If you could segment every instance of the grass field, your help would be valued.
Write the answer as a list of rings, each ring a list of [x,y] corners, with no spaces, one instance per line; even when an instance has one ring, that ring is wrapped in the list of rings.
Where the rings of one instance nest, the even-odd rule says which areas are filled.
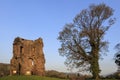
[[[7,76],[5,77],[1,77],[0,80],[68,80],[66,79],[62,79],[54,78],[46,77],[34,76]]]
[[[7,76],[5,77],[1,77],[0,80],[69,80],[67,79],[63,79],[55,78],[47,77],[33,76]],[[118,79],[100,79],[103,80],[120,80]],[[89,80],[94,80],[92,79],[86,79]]]

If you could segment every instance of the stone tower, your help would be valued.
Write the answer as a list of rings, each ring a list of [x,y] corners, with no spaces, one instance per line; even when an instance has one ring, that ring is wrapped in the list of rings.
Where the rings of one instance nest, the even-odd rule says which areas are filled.
[[[45,60],[43,50],[43,42],[41,38],[38,39],[34,41],[32,40],[27,40],[22,38],[16,37],[18,38],[15,38],[13,45],[13,56],[10,63],[11,63],[10,72],[11,75],[17,74],[18,75],[35,75],[44,76],[45,74]]]

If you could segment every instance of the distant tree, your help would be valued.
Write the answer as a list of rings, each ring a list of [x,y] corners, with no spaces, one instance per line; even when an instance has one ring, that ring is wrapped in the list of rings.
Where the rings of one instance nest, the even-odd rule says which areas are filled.
[[[106,51],[107,51],[107,44],[108,42],[103,40],[103,38],[106,32],[111,26],[113,24],[114,24],[115,19],[110,18],[113,14],[113,9],[108,6],[106,6],[104,3],[97,5],[92,5],[88,7],[90,8],[82,10],[74,19],[72,23],[68,24],[65,25],[63,30],[60,32],[59,33],[58,39],[61,43],[61,48],[59,48],[59,52],[61,56],[66,56],[67,58],[65,62],[66,65],[73,68],[77,68],[80,69],[81,67],[85,70],[87,71],[88,70],[93,74],[93,78],[98,80],[100,71],[99,66],[99,62],[100,55]]]
[[[115,63],[117,64],[119,72],[120,70],[120,43],[118,43],[115,47],[115,48],[117,52],[115,54]]]

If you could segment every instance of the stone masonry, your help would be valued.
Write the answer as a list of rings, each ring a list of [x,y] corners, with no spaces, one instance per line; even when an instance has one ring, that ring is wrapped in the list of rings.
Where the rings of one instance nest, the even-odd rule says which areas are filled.
[[[10,63],[11,63],[10,72],[11,75],[35,75],[44,76],[45,74],[45,60],[43,50],[43,42],[41,38],[38,39],[34,41],[32,40],[27,40],[22,38],[16,37],[18,38],[15,38],[13,45],[13,56]]]

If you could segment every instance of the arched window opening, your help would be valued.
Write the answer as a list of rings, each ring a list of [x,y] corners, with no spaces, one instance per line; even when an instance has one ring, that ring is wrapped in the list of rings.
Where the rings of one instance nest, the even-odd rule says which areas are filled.
[[[23,47],[21,45],[20,49],[20,53],[23,53]]]

